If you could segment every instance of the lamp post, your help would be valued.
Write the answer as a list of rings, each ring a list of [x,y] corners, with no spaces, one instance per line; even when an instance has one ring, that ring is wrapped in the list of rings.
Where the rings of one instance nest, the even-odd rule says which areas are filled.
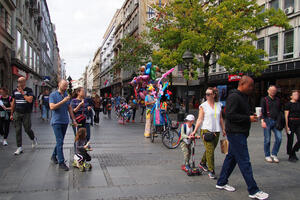
[[[187,69],[189,72],[189,66],[192,61],[194,57],[193,53],[191,51],[187,50],[186,50],[183,55],[182,58],[186,64]],[[188,115],[189,111],[189,97],[188,99],[189,94],[188,96],[189,88],[188,79],[185,81],[187,81],[186,86],[186,112]]]
[[[71,95],[72,95],[72,78],[69,76],[67,79],[69,83],[68,94]]]

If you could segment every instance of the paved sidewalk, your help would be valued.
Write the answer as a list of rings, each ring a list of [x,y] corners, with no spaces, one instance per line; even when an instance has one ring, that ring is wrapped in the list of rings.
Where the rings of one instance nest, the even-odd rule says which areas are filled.
[[[215,190],[216,181],[209,179],[207,175],[195,177],[189,177],[180,170],[183,157],[179,148],[174,150],[168,150],[162,145],[160,137],[156,139],[154,144],[143,137],[144,124],[139,122],[121,125],[114,120],[109,120],[102,116],[100,126],[93,127],[91,141],[93,149],[91,153],[93,167],[92,171],[83,173],[71,167],[71,162],[73,155],[73,143],[74,137],[71,127],[68,128],[64,148],[65,156],[71,171],[67,172],[59,170],[57,166],[50,162],[50,158],[55,142],[54,134],[49,124],[40,120],[37,114],[33,114],[33,129],[38,137],[39,145],[38,149],[31,149],[31,143],[26,134],[23,132],[24,154],[15,157],[12,153],[16,150],[15,133],[12,127],[9,137],[9,147],[0,146],[0,199],[10,200],[17,199],[57,200],[104,199],[181,199],[220,200],[233,200],[248,199],[247,188],[237,166],[231,177],[230,184],[236,187],[237,191],[233,193]],[[259,187],[270,194],[270,199],[275,200],[287,199],[292,200],[298,200],[300,195],[300,162],[294,164],[287,161],[287,155],[285,154],[286,136],[284,135],[279,157],[281,161],[279,164],[269,164],[264,162],[263,147],[263,131],[254,123],[248,142],[254,174]],[[220,153],[219,145],[216,150],[215,162],[217,175],[219,173],[225,156]],[[198,141],[196,150],[198,163],[204,150],[202,142]]]

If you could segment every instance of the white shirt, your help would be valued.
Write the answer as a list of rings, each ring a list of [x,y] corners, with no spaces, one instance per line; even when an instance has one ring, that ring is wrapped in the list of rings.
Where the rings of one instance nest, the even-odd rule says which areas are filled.
[[[211,132],[221,132],[220,117],[221,112],[222,108],[222,104],[219,102],[215,102],[214,107],[214,108],[211,107],[207,101],[204,102],[204,103],[199,106],[202,107],[204,111],[204,118],[201,129],[205,129],[210,131]]]
[[[194,127],[192,126],[191,125],[190,129],[186,123],[186,133],[184,133],[188,136],[193,132],[192,128]],[[187,144],[191,144],[191,139],[183,139],[183,141]]]

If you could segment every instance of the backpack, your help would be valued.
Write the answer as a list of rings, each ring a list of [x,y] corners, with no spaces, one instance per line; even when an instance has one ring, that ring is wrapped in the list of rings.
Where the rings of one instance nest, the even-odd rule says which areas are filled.
[[[187,126],[185,122],[184,124],[182,124],[178,133],[179,138],[181,141],[181,134],[182,126],[184,126],[184,131],[186,134],[186,126]],[[195,128],[195,125],[193,123],[192,127],[194,131]]]

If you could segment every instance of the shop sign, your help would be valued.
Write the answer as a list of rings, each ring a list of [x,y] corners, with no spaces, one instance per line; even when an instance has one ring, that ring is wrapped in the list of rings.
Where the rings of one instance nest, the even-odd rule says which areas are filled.
[[[228,77],[228,81],[231,82],[239,81],[243,75],[242,73],[238,73],[240,74],[230,75]]]
[[[17,68],[18,67],[14,66],[12,68],[12,74],[13,74],[20,77],[25,77],[27,80],[29,76],[29,74],[22,70]]]

